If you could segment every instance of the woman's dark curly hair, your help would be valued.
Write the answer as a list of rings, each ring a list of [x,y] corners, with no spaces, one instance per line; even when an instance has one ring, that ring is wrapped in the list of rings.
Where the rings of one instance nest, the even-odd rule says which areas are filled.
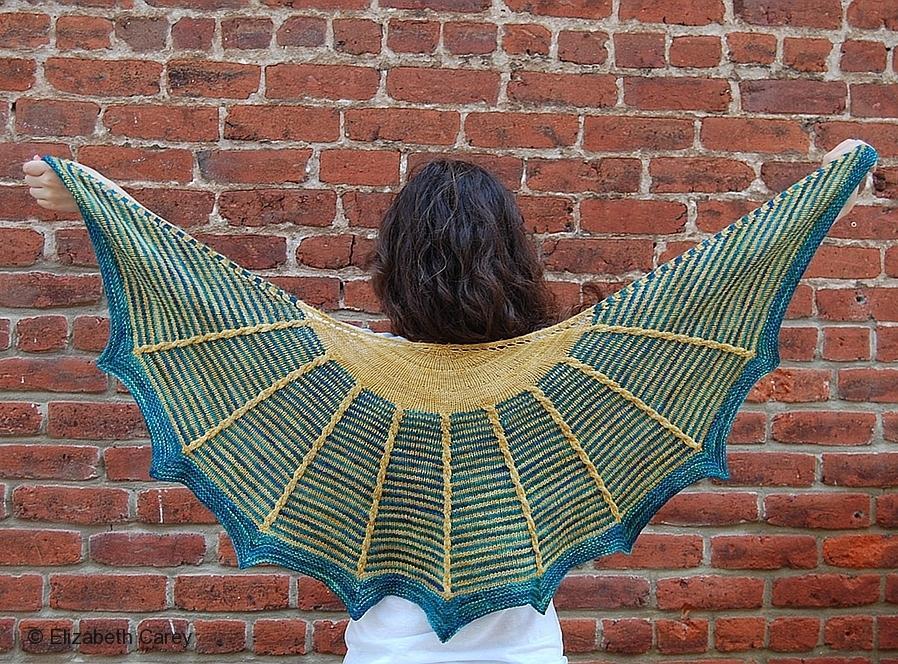
[[[554,299],[543,278],[543,270],[524,228],[524,222],[513,194],[491,173],[478,165],[458,159],[438,158],[418,168],[394,198],[384,216],[369,263],[372,274],[372,287],[391,323],[392,331],[413,341],[462,344],[494,341],[519,336],[556,322],[552,312]]]

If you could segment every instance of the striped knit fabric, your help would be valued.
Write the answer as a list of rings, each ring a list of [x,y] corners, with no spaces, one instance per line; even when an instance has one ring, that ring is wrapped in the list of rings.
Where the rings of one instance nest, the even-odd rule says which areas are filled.
[[[444,643],[468,622],[499,609],[530,604],[543,614],[563,577],[571,567],[617,551],[629,552],[639,532],[668,498],[704,477],[729,478],[724,445],[738,408],[756,381],[779,365],[778,336],[784,312],[800,278],[840,209],[878,158],[874,150],[864,144],[804,178],[777,197],[590,308],[558,324],[506,341],[462,345],[418,343],[369,333],[331,317],[230,260],[66,159],[43,156],[76,198],[96,253],[110,312],[110,338],[97,363],[120,379],[135,398],[148,425],[152,446],[151,477],[186,484],[216,516],[233,540],[240,569],[268,561],[314,577],[329,585],[356,620],[387,593],[418,603]]]

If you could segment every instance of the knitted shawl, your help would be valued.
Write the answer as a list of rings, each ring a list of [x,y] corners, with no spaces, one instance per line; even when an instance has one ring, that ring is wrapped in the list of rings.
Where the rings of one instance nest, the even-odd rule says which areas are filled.
[[[673,495],[702,478],[729,479],[725,448],[733,420],[752,385],[779,365],[778,336],[784,313],[803,272],[846,201],[878,159],[875,150],[863,144],[808,175],[771,200],[589,308],[552,326],[502,341],[468,344],[432,344],[374,335],[327,314],[232,261],[68,159],[43,156],[77,201],[98,260],[110,317],[110,337],[97,366],[120,379],[137,402],[151,437],[153,479],[185,484],[216,517],[232,539],[239,568],[270,562],[320,579],[339,597],[354,620],[388,593],[418,603],[443,643],[470,621],[497,610],[528,604],[543,614],[567,570],[618,550],[629,554],[640,530]]]

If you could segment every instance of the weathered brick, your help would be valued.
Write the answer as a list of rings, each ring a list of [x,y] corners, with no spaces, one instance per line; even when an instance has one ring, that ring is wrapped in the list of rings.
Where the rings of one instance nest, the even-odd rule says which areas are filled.
[[[741,81],[740,86],[743,110],[751,112],[799,114],[816,114],[829,115],[842,113],[846,109],[847,86],[843,81],[824,81],[792,79]]]
[[[711,112],[727,110],[732,99],[728,82],[724,79],[671,77],[654,78],[644,77],[624,77],[624,103],[628,106],[643,110],[702,110]]]
[[[750,24],[764,25],[834,29],[841,27],[842,10],[839,0],[733,0],[735,16]]]

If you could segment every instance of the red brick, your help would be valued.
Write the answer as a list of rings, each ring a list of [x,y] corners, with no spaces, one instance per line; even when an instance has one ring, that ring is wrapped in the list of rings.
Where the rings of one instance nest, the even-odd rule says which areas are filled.
[[[0,90],[13,91],[22,91],[30,89],[34,83],[34,75],[36,68],[36,64],[34,60],[30,60],[14,58],[0,58]]]
[[[451,111],[403,108],[360,108],[344,110],[346,136],[351,139],[368,142],[393,141],[408,143],[446,145],[454,145],[460,126],[460,121],[458,113]]]
[[[647,620],[635,618],[623,618],[619,619],[602,619],[602,649],[607,652],[625,655],[635,655],[645,653],[652,649],[652,623]]]
[[[93,393],[105,391],[108,383],[106,374],[97,369],[95,363],[87,358],[72,356],[59,356],[54,358],[20,357],[9,357],[0,359],[0,390],[64,392],[86,392]]]
[[[608,54],[606,46],[608,39],[608,34],[594,31],[584,31],[564,30],[559,33],[558,42],[558,60],[580,64],[601,64],[606,61]]]
[[[115,23],[115,34],[118,39],[128,44],[132,50],[141,52],[152,51],[157,51],[165,48],[166,36],[169,29],[169,24],[167,18],[163,16],[141,16],[131,15],[129,16],[117,16]]]
[[[474,22],[458,21],[450,21],[443,24],[443,38],[444,48],[449,52],[455,55],[486,55],[495,51],[497,47],[497,25]]]
[[[820,630],[820,618],[806,617],[777,617],[770,621],[769,647],[778,652],[799,652],[812,650],[818,643],[818,634]]]
[[[8,566],[27,566],[31,568],[38,567],[75,564],[81,562],[81,536],[79,532],[59,529],[37,529],[13,528],[7,527],[0,530],[0,564]]]
[[[0,15],[0,41],[5,49],[21,49],[35,48],[49,43],[50,18],[47,14],[33,13],[5,12]]]
[[[846,83],[839,81],[791,80],[781,80],[760,80],[742,81],[740,85],[743,110],[751,112],[801,114],[840,114],[846,109]]]
[[[665,53],[665,33],[649,33],[637,32],[635,33],[619,33],[614,35],[615,59],[617,67],[636,68],[662,68],[666,66]]]
[[[712,23],[721,23],[724,18],[724,6],[722,0],[671,0],[664,2],[657,2],[653,0],[621,0],[620,11],[620,19],[625,20],[634,19],[644,23],[656,23],[686,25],[706,25]]]
[[[815,125],[816,141],[817,146],[827,151],[834,148],[843,141],[850,138],[856,138],[867,142],[875,146],[879,154],[883,157],[898,157],[898,125],[894,124],[847,121],[824,121]],[[865,209],[880,214],[883,210],[872,208]],[[857,206],[856,211],[864,208]],[[898,104],[898,95],[896,95],[896,104]],[[887,235],[881,238],[886,239]]]
[[[296,250],[296,258],[298,263],[314,267],[336,269],[351,265],[354,235],[321,235],[303,238]]]
[[[96,303],[100,300],[102,293],[99,275],[61,275],[42,272],[31,272],[29,273],[0,273],[0,306],[9,307],[44,308]]]
[[[185,610],[210,612],[208,611],[266,611],[274,609],[286,609],[289,605],[289,594],[290,576],[283,574],[260,574],[220,575],[202,574],[200,575],[179,575],[174,581],[174,603],[177,608]]]
[[[0,266],[9,267],[19,267],[32,265],[39,260],[43,252],[44,239],[43,235],[35,230],[24,228],[1,228],[0,233]]]
[[[775,35],[759,33],[746,33],[734,32],[726,35],[730,58],[734,63],[749,64],[772,64],[776,57],[777,40]]]
[[[572,18],[597,19],[608,18],[611,14],[612,4],[611,0],[506,0],[505,4],[514,12],[526,12],[536,15],[542,15]]]
[[[805,608],[820,607],[848,607],[876,603],[879,598],[879,576],[875,574],[859,575],[828,574],[811,574],[803,576],[793,576],[774,579],[771,598],[771,605],[777,607]]]
[[[138,138],[171,141],[203,141],[216,140],[218,136],[218,113],[216,108],[174,105],[135,104],[131,105],[110,105],[104,113],[103,122],[111,134]]]
[[[714,610],[748,608],[760,608],[763,603],[764,579],[749,577],[700,575],[688,577],[674,577],[658,579],[656,583],[656,596],[659,610],[669,610],[689,608]]]
[[[273,283],[286,291],[295,295],[306,302],[320,308],[335,308],[339,300],[339,294],[340,280],[332,277],[297,277],[286,276],[269,278]],[[346,294],[346,304],[350,309],[350,291],[347,287]]]
[[[20,319],[16,326],[18,340],[16,347],[25,352],[41,352],[63,350],[66,345],[68,326],[67,317],[60,315],[47,315]]]
[[[167,489],[152,489],[139,492],[137,498],[137,515],[140,521],[151,523],[183,523],[198,524],[205,523],[212,524],[217,523],[216,517],[187,489],[187,487]]]
[[[223,49],[268,49],[271,41],[273,26],[271,18],[256,18],[241,16],[242,17],[225,18],[221,20],[222,44]]]
[[[89,145],[80,147],[78,160],[99,171],[108,178],[115,180],[138,180],[173,181],[187,183],[193,179],[193,156],[191,151],[187,149],[163,148],[155,146],[149,147],[139,147],[99,145]]]
[[[529,160],[527,165],[528,171],[527,179],[528,185],[532,190],[577,193],[589,191],[597,193],[624,192],[634,192],[638,190],[641,176],[641,165],[638,159],[608,158],[588,160],[576,159],[546,159],[534,158]]]
[[[547,103],[599,108],[614,106],[617,98],[617,90],[614,75],[582,73],[576,74],[528,71],[517,71],[512,73],[507,89],[507,93],[510,100],[542,105]]]
[[[280,46],[311,47],[323,46],[325,44],[327,29],[327,21],[324,17],[304,16],[290,16],[283,23],[276,33],[276,43]]]
[[[600,115],[596,116],[587,115],[584,119],[584,148],[593,151],[620,151],[629,152],[643,149],[663,151],[685,149],[692,146],[694,137],[693,121],[684,119],[617,116]]]
[[[525,227],[529,233],[540,233],[572,231],[574,227],[573,215],[574,205],[573,201],[567,197],[532,195],[526,195],[518,194],[517,201],[524,218]]]
[[[149,618],[138,622],[138,632],[144,636],[143,641],[138,644],[137,648],[142,652],[186,652],[190,638],[189,631],[189,621],[185,619],[157,618]]]
[[[637,575],[619,576],[603,576],[591,574],[575,574],[563,579],[555,596],[555,605],[562,610],[592,609],[591,610],[630,608],[644,606],[650,595],[650,587],[647,580]]]
[[[893,403],[898,402],[898,369],[884,368],[847,368],[839,370],[839,396],[844,399],[855,401],[866,401],[886,403]]]
[[[194,620],[193,625],[196,643],[195,648],[198,653],[209,654],[221,654],[244,651],[246,647],[246,623],[241,620],[223,620]]]
[[[542,246],[546,269],[579,273],[617,274],[635,270],[647,271],[651,269],[652,253],[651,241],[627,239],[561,238],[545,240]]]
[[[129,646],[126,637],[122,638],[124,634],[129,634],[130,629],[128,620],[124,618],[117,619],[113,618],[85,619],[83,618],[79,620],[77,631],[82,634],[82,639],[78,645],[80,653],[92,655],[127,655]]]
[[[877,326],[876,331],[876,343],[875,360],[882,362],[891,362],[898,359],[898,328],[892,327]]]
[[[253,621],[253,647],[255,654],[279,656],[300,655],[307,653],[306,635],[307,627],[307,622],[301,619],[279,619],[270,618]]]
[[[345,619],[337,621],[327,620],[313,620],[313,645],[315,652],[333,654],[343,655],[347,653],[347,649],[344,638],[345,630],[348,624],[348,620]]]
[[[73,620],[60,618],[54,619],[21,618],[18,625],[18,641],[23,651],[28,653],[37,654],[68,652],[74,650],[74,641],[71,637],[73,630]],[[69,635],[70,638],[58,638],[63,635]]]
[[[389,150],[327,149],[320,153],[320,171],[319,178],[323,182],[347,184],[384,185],[399,184],[399,151]]]
[[[641,233],[655,235],[678,233],[683,231],[687,217],[687,209],[683,203],[672,201],[621,199],[599,199],[587,198],[581,202],[581,229],[588,232],[611,233]]]
[[[0,404],[0,436],[23,436],[37,434],[41,428],[42,416],[36,403],[3,400]]]
[[[233,62],[223,62],[204,60],[169,60],[166,65],[169,93],[175,96],[191,97],[246,98],[258,91],[260,79],[260,66],[253,64],[244,64]]]
[[[798,535],[733,535],[713,537],[711,541],[711,564],[715,567],[726,569],[746,569],[815,568],[818,562],[816,539],[812,536]]]
[[[809,137],[799,122],[790,120],[772,120],[756,118],[709,118],[702,119],[701,140],[704,146],[713,150],[740,152],[755,152],[772,153],[795,152],[805,155],[810,148]]]
[[[182,17],[171,26],[172,44],[175,49],[184,49],[207,50],[211,49],[215,28],[215,20],[211,18]]]
[[[470,13],[484,11],[490,6],[490,0],[383,0],[382,8],[389,8],[419,10],[426,9],[437,11]],[[316,1],[315,5],[320,7],[321,3]],[[367,7],[367,2],[363,6]]]
[[[715,637],[714,648],[721,653],[763,648],[765,644],[765,619],[761,617],[738,617],[726,618],[722,617],[715,620],[714,639]]]
[[[396,53],[433,53],[439,41],[440,25],[439,21],[408,19],[410,20],[392,19],[388,23],[387,40],[387,46]]]
[[[854,0],[849,4],[847,15],[848,23],[854,27],[874,30],[884,27],[888,30],[898,30],[898,6],[890,0]]]
[[[679,36],[672,39],[670,50],[670,64],[679,67],[709,68],[715,67],[721,62],[722,48],[720,38],[715,36]]]
[[[882,72],[886,67],[887,47],[880,41],[846,40],[842,45],[840,67],[843,72]]]
[[[823,559],[828,565],[851,568],[894,568],[898,563],[898,535],[862,534],[847,535],[830,537],[823,542]]]
[[[743,162],[718,158],[661,158],[652,159],[649,170],[652,181],[651,190],[657,192],[708,192],[741,191],[749,187],[754,178],[754,171]]]
[[[469,113],[465,122],[465,134],[471,144],[483,147],[493,147],[552,148],[572,145],[576,142],[579,126],[577,116],[543,113],[517,113],[504,111],[485,113]]]
[[[186,228],[206,224],[214,204],[214,193],[210,191],[188,190],[177,189],[172,187],[158,188],[151,187],[144,189],[129,189],[134,197],[142,202],[144,206],[176,225]]]
[[[2,445],[3,457],[0,461],[0,476],[12,478],[35,479],[83,480],[92,479],[98,476],[97,465],[100,459],[99,450],[95,447],[88,445],[42,445],[37,442],[18,445]]]
[[[91,96],[123,96],[154,95],[159,93],[162,65],[156,62],[131,59],[92,59],[49,57],[44,64],[44,70],[47,81],[57,90],[77,94],[84,94],[87,90]]]
[[[16,576],[0,575],[0,611],[21,611],[36,612],[40,610],[42,602],[43,578],[37,574],[20,574]]]
[[[898,84],[861,83],[851,85],[851,95],[852,99],[851,110],[852,115],[858,117],[879,117],[894,118],[898,117]]]
[[[772,419],[771,439],[781,442],[790,443],[834,445],[854,445],[869,444],[873,436],[875,418],[872,413],[839,411],[830,412],[822,411],[807,412],[796,411],[775,414]]]
[[[709,629],[708,619],[691,619],[675,620],[661,619],[656,621],[657,637],[657,650],[663,654],[674,654],[703,653],[708,649]]]
[[[737,18],[751,24],[834,29],[841,27],[841,5],[839,0],[734,0],[734,12]]]
[[[204,535],[196,533],[144,533],[128,531],[130,532],[104,532],[91,535],[89,541],[90,559],[101,564],[117,566],[137,566],[166,567],[182,565],[197,565],[203,562],[206,547]]]
[[[110,37],[113,30],[113,23],[110,19],[99,16],[65,15],[58,18],[56,22],[56,45],[58,50],[85,49],[104,49],[112,47]]]
[[[128,612],[157,611],[166,608],[166,576],[159,574],[107,574],[91,572],[90,574],[55,574],[50,576],[49,606],[55,609],[65,609],[79,611],[107,611]]]
[[[650,522],[656,524],[695,525],[705,525],[712,526],[741,524],[758,520],[757,505],[757,498],[754,494],[743,492],[729,492],[725,494],[701,493],[685,493],[674,496],[653,516]]]
[[[807,487],[814,482],[814,458],[811,454],[771,453],[734,453],[728,455],[728,464],[732,477],[728,482],[734,485],[765,486],[794,486]]]
[[[18,518],[36,520],[84,524],[114,523],[126,521],[128,517],[128,492],[122,489],[96,486],[35,486],[19,485],[12,493],[13,512]]]
[[[304,226],[321,227],[329,226],[333,222],[336,212],[336,194],[331,190],[300,189],[254,189],[247,191],[223,191],[219,200],[219,214],[232,226],[256,227],[286,223]]]
[[[297,580],[297,601],[299,609],[305,611],[345,611],[345,606],[336,594],[326,585],[317,579],[302,574]]]
[[[280,7],[284,6],[296,9],[336,9],[359,10],[368,8],[369,3],[368,0],[262,0],[262,4],[269,7]]]
[[[811,73],[816,72],[826,72],[828,68],[828,58],[833,48],[833,44],[828,39],[800,38],[785,37],[783,47],[783,64],[798,71]]]
[[[597,630],[596,620],[592,618],[561,618],[560,623],[562,638],[563,651],[569,655],[579,653],[592,652],[596,650],[597,642],[596,634]]]
[[[266,97],[271,99],[284,98],[295,98],[354,99],[359,100],[370,99],[377,91],[380,77],[376,69],[368,67],[304,63],[281,63],[266,66]]]
[[[243,267],[250,270],[261,269],[270,269],[283,265],[286,261],[286,237],[257,234],[228,235],[204,233],[197,233],[194,237]]]
[[[279,105],[236,105],[229,107],[224,124],[224,138],[256,141],[263,140],[285,140],[330,142],[339,139],[339,111],[334,108]]]
[[[499,80],[499,72],[467,69],[412,67],[399,66],[390,69],[387,74],[386,91],[393,99],[400,101],[457,104],[468,104],[480,102],[495,104],[498,98]]]
[[[21,134],[27,134],[41,136],[88,136],[94,133],[100,106],[92,102],[81,102],[70,100],[62,101],[21,97],[16,100],[15,112],[16,122],[16,131]]]
[[[48,418],[47,435],[54,438],[64,438],[88,440],[123,440],[146,437],[148,435],[144,420],[136,403],[108,403],[51,401],[48,405]]]
[[[827,619],[824,628],[824,641],[826,645],[835,650],[873,650],[873,616],[835,616]]]
[[[727,110],[731,100],[731,96],[728,82],[722,79],[671,77],[656,78],[638,77],[624,77],[624,103],[630,107],[646,110],[702,110],[710,112]]]
[[[873,454],[849,454],[845,453],[823,454],[822,479],[824,484],[858,487],[888,487],[898,485],[898,453],[884,452]]]
[[[551,41],[551,32],[543,26],[535,24],[503,24],[502,48],[508,55],[548,55]]]
[[[382,25],[372,20],[357,18],[339,18],[333,20],[334,40],[335,51],[349,53],[354,55],[371,54],[376,54],[380,52],[383,29]]]
[[[703,541],[700,536],[641,533],[638,537],[630,554],[619,552],[604,556],[595,560],[593,565],[597,569],[664,569],[697,567],[702,565],[703,551]],[[608,597],[608,592],[592,592],[590,596],[601,597]],[[606,608],[598,606],[566,606],[565,608]],[[560,606],[558,595],[556,595],[556,607]],[[642,597],[636,597],[636,603],[641,602]],[[602,588],[589,588],[598,591]],[[593,599],[593,604],[600,604]]]
[[[249,150],[234,150],[222,149],[198,151],[196,155],[200,170],[205,179],[215,182],[240,183],[265,183],[304,182],[307,177],[305,170],[306,164],[311,154],[311,149],[307,148],[287,149],[266,148]]]

